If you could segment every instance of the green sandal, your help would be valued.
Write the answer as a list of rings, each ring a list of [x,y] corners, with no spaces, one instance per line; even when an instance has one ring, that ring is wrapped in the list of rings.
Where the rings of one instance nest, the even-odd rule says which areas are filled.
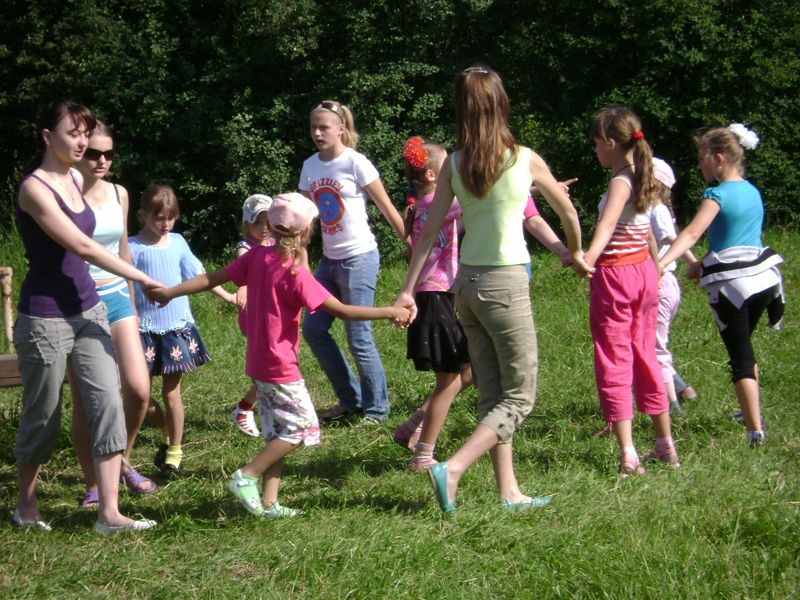
[[[257,516],[262,516],[265,512],[261,499],[258,487],[259,478],[249,476],[242,473],[241,470],[236,470],[229,478],[226,484],[228,489],[241,503],[249,512]]]
[[[276,500],[260,515],[263,517],[269,519],[276,519],[286,517],[294,517],[303,514],[303,511],[297,509],[293,509],[280,505]]]

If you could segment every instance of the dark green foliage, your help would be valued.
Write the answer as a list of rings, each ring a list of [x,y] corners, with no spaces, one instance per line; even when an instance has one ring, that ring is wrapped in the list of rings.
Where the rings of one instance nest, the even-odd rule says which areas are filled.
[[[698,175],[692,134],[700,128],[743,121],[759,133],[763,144],[749,156],[749,176],[764,194],[769,222],[795,226],[799,194],[797,157],[800,116],[796,92],[800,87],[800,9],[791,2],[741,0],[655,0],[645,3],[544,0],[534,3],[511,0],[412,0],[405,2],[341,0],[335,6],[312,0],[197,0],[89,1],[5,0],[0,21],[0,145],[6,158],[0,167],[0,220],[10,219],[16,173],[33,153],[32,126],[41,107],[54,96],[71,96],[90,105],[115,128],[120,152],[114,172],[135,199],[149,182],[171,182],[181,198],[184,229],[200,254],[217,251],[236,237],[241,201],[252,192],[278,193],[295,187],[302,161],[314,151],[307,134],[308,110],[321,98],[336,98],[352,107],[362,139],[359,149],[373,160],[398,208],[404,201],[400,149],[407,136],[417,134],[452,145],[451,83],[454,72],[480,59],[500,70],[511,98],[514,128],[520,140],[540,151],[558,177],[581,177],[572,195],[585,223],[591,222],[608,175],[597,165],[586,133],[594,111],[609,102],[625,103],[639,114],[655,153],[673,163],[677,174],[676,207],[683,221],[690,216],[703,185]],[[402,246],[374,206],[370,211],[385,259],[398,257]]]

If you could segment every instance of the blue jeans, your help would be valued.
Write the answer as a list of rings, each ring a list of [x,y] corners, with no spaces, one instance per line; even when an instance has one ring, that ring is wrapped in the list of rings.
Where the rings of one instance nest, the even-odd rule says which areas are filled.
[[[331,383],[340,404],[350,411],[363,409],[365,415],[380,420],[387,419],[390,410],[385,372],[371,334],[371,321],[345,321],[348,345],[359,374],[360,384],[330,332],[334,317],[322,309],[312,314],[306,314],[303,326],[303,334],[305,339]],[[345,304],[364,306],[373,306],[379,265],[379,252],[375,250],[341,260],[334,260],[323,256],[315,272],[316,279],[339,300]]]

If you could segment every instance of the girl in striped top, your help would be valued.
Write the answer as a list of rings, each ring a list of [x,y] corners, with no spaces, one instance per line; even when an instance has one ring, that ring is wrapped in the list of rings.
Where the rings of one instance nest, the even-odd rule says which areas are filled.
[[[657,255],[650,231],[650,211],[654,188],[652,152],[642,132],[639,118],[631,111],[617,105],[600,110],[590,131],[598,161],[614,174],[600,203],[599,218],[591,243],[585,255],[586,264],[597,268],[590,282],[590,326],[594,343],[595,371],[599,398],[605,420],[610,424],[620,446],[620,473],[622,477],[644,472],[632,439],[632,386],[636,396],[638,411],[651,415],[656,433],[655,450],[646,457],[661,460],[675,467],[681,466],[671,435],[669,406],[655,350],[658,303],[658,273],[652,257]]]

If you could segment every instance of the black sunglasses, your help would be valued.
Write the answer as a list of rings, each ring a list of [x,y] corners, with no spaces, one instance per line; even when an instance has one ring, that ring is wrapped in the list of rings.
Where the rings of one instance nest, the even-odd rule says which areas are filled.
[[[92,148],[87,148],[84,153],[84,157],[90,160],[94,161],[99,160],[101,156],[105,157],[106,161],[112,161],[115,156],[115,150],[111,149],[104,151]]]

